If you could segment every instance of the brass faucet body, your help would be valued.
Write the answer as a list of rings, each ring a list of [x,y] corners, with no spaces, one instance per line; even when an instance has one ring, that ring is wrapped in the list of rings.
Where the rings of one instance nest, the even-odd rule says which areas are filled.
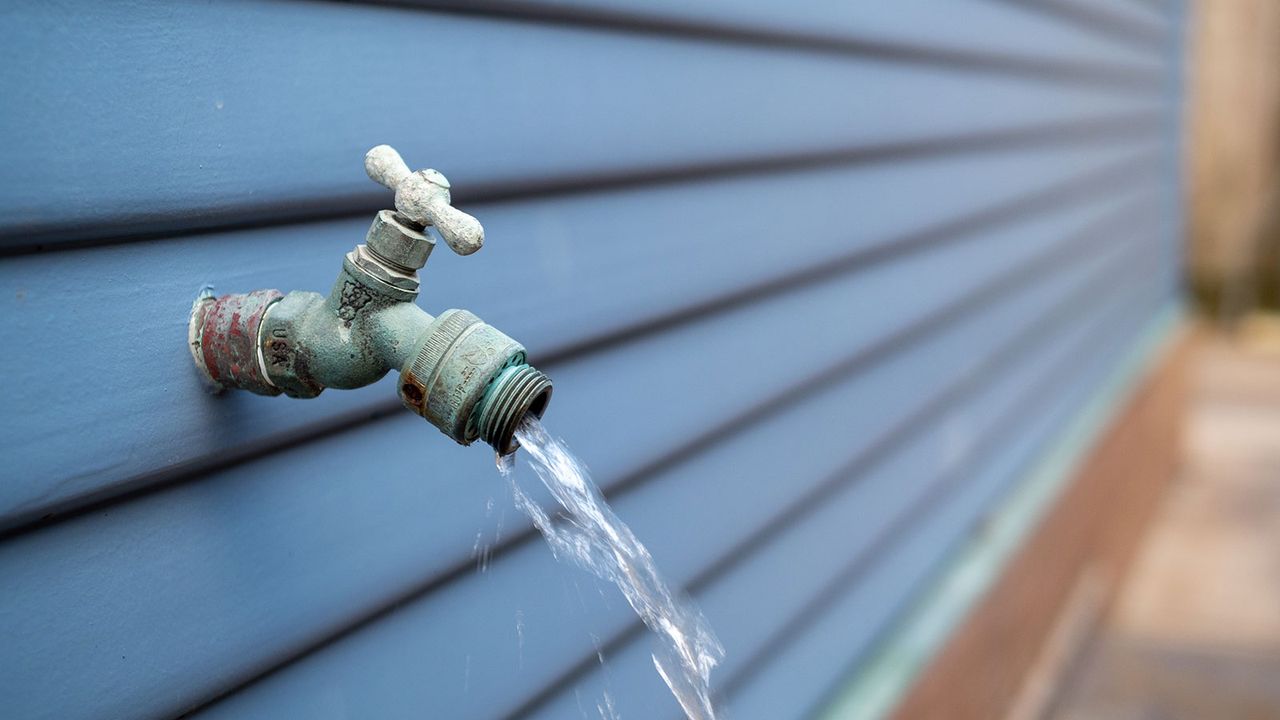
[[[436,229],[458,251],[474,252],[483,240],[483,230],[475,219],[448,206],[447,180],[435,170],[410,173],[393,149],[381,145],[366,156],[366,167],[373,178],[393,177],[398,183],[397,203],[402,212],[379,211],[365,241],[345,256],[342,268],[328,295],[312,292],[266,290],[198,299],[193,307],[188,337],[194,362],[215,390],[241,389],[265,395],[285,394],[295,398],[314,398],[326,388],[354,389],[376,382],[393,369],[400,371],[398,392],[403,404],[463,445],[482,438],[503,455],[516,450],[515,427],[528,412],[541,416],[551,395],[551,379],[527,364],[525,347],[465,310],[448,310],[433,318],[414,303],[419,289],[418,269],[424,266],[435,244],[421,218],[448,219],[450,227]],[[417,218],[405,216],[405,209],[420,211]],[[401,204],[402,193],[415,199]]]

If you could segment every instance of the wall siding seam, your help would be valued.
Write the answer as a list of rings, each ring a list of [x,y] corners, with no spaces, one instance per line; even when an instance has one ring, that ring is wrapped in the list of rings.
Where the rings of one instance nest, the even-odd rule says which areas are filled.
[[[531,183],[527,178],[473,184],[454,193],[454,203],[483,213],[482,204],[562,197],[582,194],[815,169],[877,164],[1014,149],[1119,143],[1148,137],[1164,123],[1164,112],[1152,110],[1107,114],[1080,121],[1040,123],[906,141],[860,145],[784,155],[734,158],[700,164],[630,169],[623,172],[552,176]],[[145,214],[97,224],[48,222],[37,225],[0,226],[0,258],[180,238],[196,235],[344,219],[373,214],[390,204],[384,192],[373,191],[341,197],[316,197],[301,201],[273,201],[261,206],[242,204],[224,208],[192,208],[179,213]]]
[[[878,556],[908,536],[923,515],[933,512],[951,494],[962,487],[961,473],[955,473],[933,485],[912,503],[910,509],[894,521],[890,530],[835,577],[814,600],[779,629],[761,651],[754,655],[752,668],[730,678],[724,685],[724,697],[730,697],[752,679],[784,648],[798,641],[803,628],[811,625],[819,620],[824,610],[842,598],[874,564]],[[1034,405],[1035,401],[1051,395],[1049,389],[1060,386],[1062,377],[1069,375],[1080,367],[1079,357],[1089,356],[1082,349],[1097,346],[1098,336],[1114,339],[1129,329],[1129,318],[1119,323],[1108,323],[1112,316],[1104,315],[1098,318],[1088,341],[1082,343],[1076,352],[1066,354],[1052,372],[1046,373],[1038,390],[1022,397],[1015,411],[1009,413],[1001,420],[1005,427],[984,437],[979,453],[988,453],[998,446],[997,438],[1006,437],[1009,431],[1025,420],[1023,413]],[[815,699],[810,711],[814,711],[829,694],[830,689]],[[856,666],[870,651],[863,651],[849,665]],[[945,566],[945,554],[935,562],[936,569]],[[879,633],[887,632],[895,623],[889,622]],[[1108,360],[1116,353],[1108,352]],[[867,647],[875,647],[874,639]]]
[[[911,688],[911,683],[925,670],[922,643],[935,645],[944,640],[935,622],[944,615],[961,622],[984,592],[981,587],[977,596],[962,598],[962,609],[940,601],[936,591],[944,585],[966,584],[975,578],[957,579],[955,560],[971,564],[975,559],[962,557],[975,549],[974,533],[970,532],[954,549],[939,560],[936,568],[913,596],[846,669],[812,710],[817,718],[855,708],[872,712],[868,717],[887,716]],[[1015,511],[1038,510],[1031,506],[1044,499],[1045,479],[1064,483],[1070,476],[1061,474],[1064,458],[1090,431],[1103,429],[1095,424],[1100,413],[1117,392],[1118,382],[1152,359],[1154,351],[1178,335],[1175,316],[1182,314],[1180,304],[1175,301],[1144,325],[1144,334],[1134,343],[1121,348],[1118,369],[1113,369],[1095,393],[1081,399],[1082,406],[1024,467],[990,516],[1010,528],[1032,518]],[[986,549],[998,555],[1010,549],[1002,542]],[[980,582],[999,581],[997,576]],[[993,566],[987,570],[1001,571]]]
[[[832,55],[931,67],[958,72],[979,72],[1042,80],[1057,83],[1134,89],[1153,79],[1148,71],[1111,63],[1061,61],[1013,52],[994,52],[941,47],[902,41],[885,41],[866,36],[808,32],[738,23],[727,17],[713,22],[628,10],[564,6],[495,0],[363,0],[362,4],[576,27],[603,32],[660,36],[703,42],[784,50],[800,53]]]
[[[1164,23],[1147,22],[1134,20],[1112,10],[1102,10],[1079,5],[1067,0],[988,0],[994,2],[1032,12],[1039,13],[1092,32],[1099,36],[1153,52],[1157,57],[1166,40],[1168,33]]]

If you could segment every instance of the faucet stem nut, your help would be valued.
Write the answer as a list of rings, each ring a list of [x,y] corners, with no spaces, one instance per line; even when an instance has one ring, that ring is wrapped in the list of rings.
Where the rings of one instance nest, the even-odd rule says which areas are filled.
[[[406,273],[410,273],[424,267],[435,245],[435,240],[423,232],[424,228],[392,210],[381,210],[375,217],[366,238],[366,245],[375,255]]]

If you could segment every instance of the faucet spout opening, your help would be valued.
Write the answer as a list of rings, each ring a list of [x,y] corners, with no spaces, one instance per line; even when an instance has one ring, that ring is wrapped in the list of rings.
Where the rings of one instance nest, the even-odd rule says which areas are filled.
[[[550,378],[530,365],[524,364],[504,369],[496,379],[485,398],[479,414],[480,437],[494,448],[499,455],[507,455],[516,451],[520,445],[514,436],[520,422],[529,413],[541,419],[549,403],[553,389]]]
[[[520,420],[530,411],[542,416],[550,397],[551,381],[546,375],[527,364],[525,347],[468,311],[455,309],[446,311],[434,319],[415,345],[411,357],[401,371],[399,394],[405,406],[426,419],[458,443],[467,445],[481,438],[502,455],[512,453],[518,446],[513,436]]]

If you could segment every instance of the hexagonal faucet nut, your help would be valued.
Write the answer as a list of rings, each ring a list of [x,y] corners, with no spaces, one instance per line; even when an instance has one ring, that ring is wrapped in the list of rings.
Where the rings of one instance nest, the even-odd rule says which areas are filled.
[[[394,300],[409,301],[416,297],[420,284],[417,271],[403,269],[372,252],[364,243],[351,250],[344,260],[344,269],[358,277],[363,276],[362,284]]]
[[[424,267],[435,245],[435,241],[412,222],[391,210],[381,210],[376,216],[366,237],[366,245],[376,256],[407,272],[412,272]]]

